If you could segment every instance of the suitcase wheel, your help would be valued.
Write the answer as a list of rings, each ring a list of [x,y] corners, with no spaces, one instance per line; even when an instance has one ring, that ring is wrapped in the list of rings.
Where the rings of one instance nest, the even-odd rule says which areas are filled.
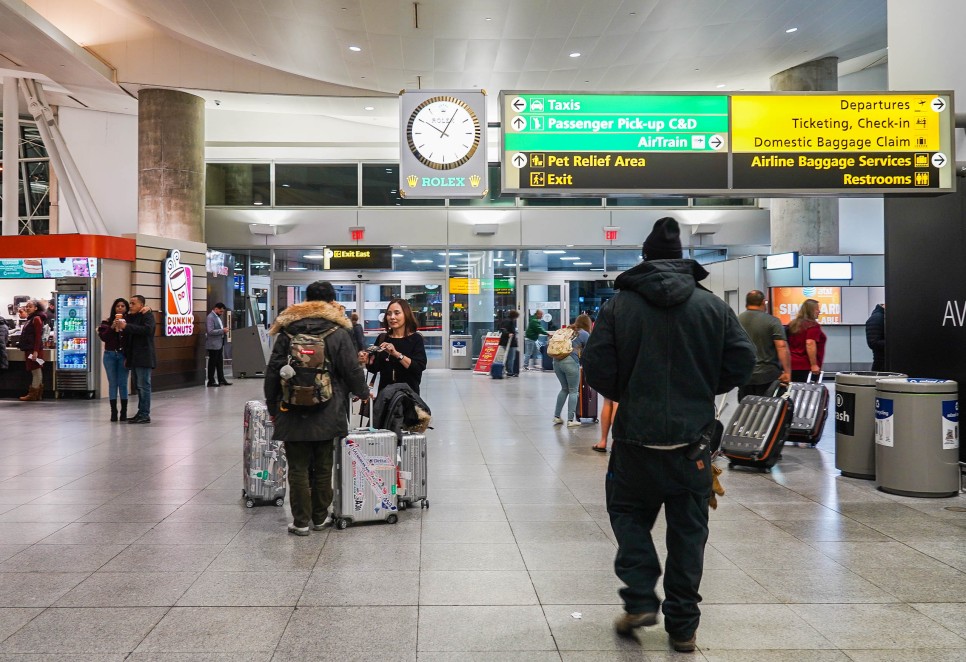
[[[729,462],[728,464],[728,468],[730,469],[734,469],[735,465],[733,462]]]
[[[426,508],[428,509],[430,505],[428,499],[424,499],[421,503],[421,508]]]
[[[407,502],[403,501],[400,501],[397,506],[400,511],[406,510],[408,506]]]
[[[246,499],[245,504],[246,508],[253,508],[255,504],[254,500],[250,499]]]
[[[278,497],[277,499],[276,497],[274,504],[278,507],[282,507],[284,503],[284,498],[280,497]]]
[[[395,524],[398,520],[398,516],[395,514],[391,514],[386,519],[387,523],[391,524]]]
[[[337,529],[342,530],[346,529],[348,525],[348,520],[342,518],[338,518],[335,523]]]

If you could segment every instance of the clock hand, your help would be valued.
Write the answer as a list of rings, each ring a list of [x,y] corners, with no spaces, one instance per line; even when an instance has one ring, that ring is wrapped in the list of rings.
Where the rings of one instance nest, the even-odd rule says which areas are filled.
[[[446,126],[441,133],[441,136],[446,136],[447,134],[446,132],[451,124],[455,118],[456,114],[454,112]]]
[[[445,135],[445,128],[444,130],[440,130],[439,128],[434,125],[429,123],[424,120],[420,119],[419,121],[423,123],[437,131],[441,133],[441,135]],[[448,129],[448,124],[447,127]]]

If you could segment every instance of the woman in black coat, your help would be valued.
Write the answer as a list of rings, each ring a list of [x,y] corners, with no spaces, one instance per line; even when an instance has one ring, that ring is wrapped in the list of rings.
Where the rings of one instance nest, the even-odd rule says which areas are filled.
[[[380,350],[366,357],[368,371],[379,375],[379,390],[394,383],[406,383],[418,394],[420,389],[421,377],[428,364],[423,336],[417,331],[417,322],[408,301],[398,298],[391,300],[387,307],[384,316],[386,332],[380,334],[375,343]]]

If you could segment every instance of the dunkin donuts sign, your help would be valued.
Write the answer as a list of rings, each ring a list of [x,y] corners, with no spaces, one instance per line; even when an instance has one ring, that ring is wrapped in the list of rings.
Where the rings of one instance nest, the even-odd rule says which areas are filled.
[[[192,272],[191,267],[180,263],[180,250],[172,250],[164,263],[163,280],[163,314],[164,320],[163,331],[165,336],[171,337],[192,335],[194,331],[194,324],[192,286]]]

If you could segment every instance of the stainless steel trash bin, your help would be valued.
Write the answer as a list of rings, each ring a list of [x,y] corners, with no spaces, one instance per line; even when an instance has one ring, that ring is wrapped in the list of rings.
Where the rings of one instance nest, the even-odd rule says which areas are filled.
[[[876,383],[875,428],[876,479],[882,491],[906,496],[929,497],[945,497],[957,494],[960,487],[959,466],[958,383],[951,380],[912,378],[899,379],[881,379]]]
[[[450,335],[450,369],[457,370],[469,370],[473,368],[472,336],[468,335]]]
[[[902,373],[865,371],[863,372],[839,372],[835,378],[835,467],[845,476],[871,480],[875,478],[875,388],[877,380],[885,378],[903,378],[908,376]]]

